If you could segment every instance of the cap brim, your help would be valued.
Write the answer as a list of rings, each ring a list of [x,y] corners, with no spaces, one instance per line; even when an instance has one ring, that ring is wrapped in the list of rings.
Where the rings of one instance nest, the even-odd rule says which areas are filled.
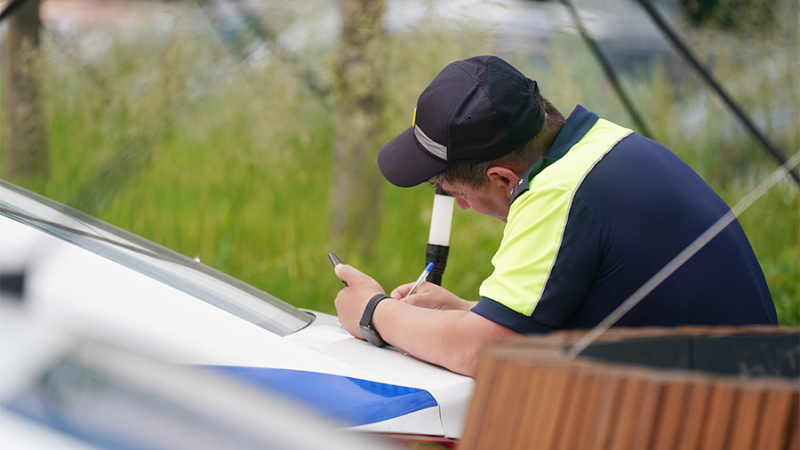
[[[384,146],[380,151],[378,157],[378,165],[385,178],[391,183],[400,187],[411,187],[421,184],[447,168],[450,164],[446,161],[442,160],[431,155],[417,144],[414,135],[413,126],[400,134]]]

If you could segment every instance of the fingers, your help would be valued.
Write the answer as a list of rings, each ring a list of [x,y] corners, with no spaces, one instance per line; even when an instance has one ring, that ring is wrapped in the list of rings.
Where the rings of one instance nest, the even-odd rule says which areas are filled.
[[[345,264],[337,264],[334,268],[334,272],[338,278],[340,278],[345,284],[349,286],[360,276],[365,276],[365,275],[353,267],[349,265]]]
[[[409,283],[399,286],[392,291],[391,296],[393,298],[405,301],[410,304],[414,304],[414,299],[418,302],[421,295],[435,291],[437,286],[427,282],[423,282],[411,296],[408,295],[410,291],[415,283]]]
[[[379,283],[370,277],[351,266],[344,264],[340,264],[334,267],[335,274],[347,285],[341,292],[348,292],[348,296],[357,296],[366,297],[370,294],[380,293],[384,292]]]
[[[410,290],[414,283],[409,283],[396,287],[390,294],[391,297],[397,299],[401,299],[405,298]]]
[[[340,324],[352,335],[359,338],[363,338],[360,333],[358,324],[368,301],[375,295],[383,292],[383,288],[377,282],[367,275],[348,265],[344,264],[337,264],[334,269],[335,275],[347,284],[337,295],[334,302]]]
[[[417,291],[410,296],[403,298],[402,301],[409,305],[429,309],[444,309],[441,302],[439,298],[434,295],[427,293]]]

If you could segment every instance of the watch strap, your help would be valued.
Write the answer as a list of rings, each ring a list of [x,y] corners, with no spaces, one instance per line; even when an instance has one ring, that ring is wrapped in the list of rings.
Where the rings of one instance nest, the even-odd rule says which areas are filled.
[[[362,326],[370,326],[371,324],[373,314],[376,307],[381,301],[387,298],[392,298],[385,294],[377,294],[371,298],[368,302],[366,306],[359,325]]]

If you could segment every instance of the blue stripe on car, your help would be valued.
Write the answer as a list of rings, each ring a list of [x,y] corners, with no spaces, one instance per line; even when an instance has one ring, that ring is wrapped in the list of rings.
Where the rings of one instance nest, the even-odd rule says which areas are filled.
[[[228,366],[202,366],[293,399],[320,412],[325,416],[349,426],[363,425],[388,420],[438,405],[433,396],[425,390],[337,375],[286,369]]]

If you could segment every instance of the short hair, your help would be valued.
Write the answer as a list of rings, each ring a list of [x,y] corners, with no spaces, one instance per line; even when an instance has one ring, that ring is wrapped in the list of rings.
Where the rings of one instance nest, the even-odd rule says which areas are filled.
[[[512,168],[529,167],[540,157],[546,155],[566,119],[546,98],[541,98],[545,111],[545,120],[540,132],[526,143],[507,154],[493,160],[471,164],[453,164],[429,180],[427,183],[439,189],[445,181],[449,184],[458,183],[466,185],[473,189],[480,189],[488,181],[487,172],[490,168],[499,166]]]

